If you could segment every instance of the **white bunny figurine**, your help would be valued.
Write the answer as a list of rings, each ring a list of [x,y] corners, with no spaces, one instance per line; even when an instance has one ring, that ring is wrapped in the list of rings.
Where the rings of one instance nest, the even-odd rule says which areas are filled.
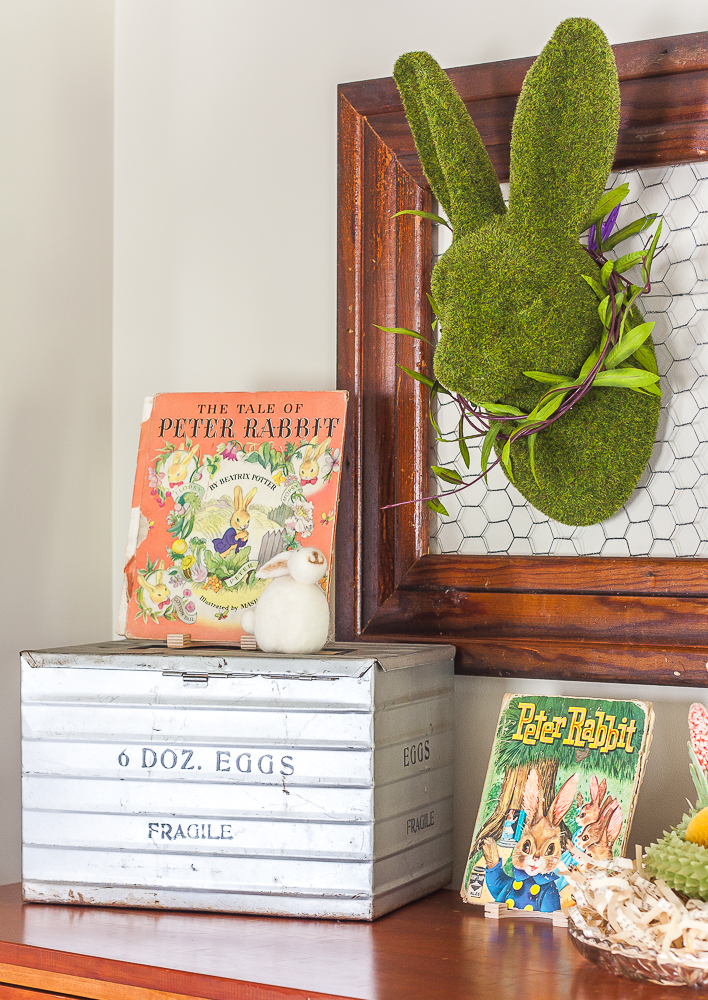
[[[266,652],[301,654],[318,652],[326,642],[329,629],[329,609],[327,599],[318,583],[327,571],[327,560],[321,551],[315,548],[305,547],[278,554],[268,561],[256,573],[257,578],[273,579],[253,608],[245,609],[241,616],[241,626],[247,633],[254,634],[259,648]]]

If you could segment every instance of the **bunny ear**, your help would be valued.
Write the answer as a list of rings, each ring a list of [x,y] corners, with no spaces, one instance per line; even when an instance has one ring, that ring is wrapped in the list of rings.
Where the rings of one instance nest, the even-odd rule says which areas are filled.
[[[509,210],[516,224],[535,232],[541,227],[577,233],[602,194],[613,162],[619,124],[620,93],[614,56],[605,36],[595,22],[582,18],[573,18],[562,22],[527,74],[517,106],[512,130]]]
[[[400,57],[393,71],[424,171],[435,194],[451,222],[455,237],[479,228],[497,214],[504,214],[505,208],[500,187],[493,167],[479,135],[462,101],[454,89],[450,80],[434,59],[427,52],[412,52]]]
[[[312,456],[313,459],[318,459],[325,451],[331,440],[331,438],[329,437],[322,442],[318,445],[314,452]]]
[[[257,571],[255,575],[259,578],[272,578],[289,575],[288,562],[289,552],[281,552],[262,565]]]
[[[620,805],[617,802],[609,820],[607,827],[607,834],[609,842],[613,844],[619,835],[623,821],[623,813]]]
[[[522,800],[523,807],[526,814],[527,823],[533,823],[536,817],[539,806],[539,780],[537,771],[532,768],[529,772],[524,788]]]
[[[599,800],[599,794],[598,796],[599,787],[597,777],[593,775],[590,782],[590,789],[591,801]]]
[[[578,782],[578,775],[574,774],[566,780],[559,790],[549,810],[549,814],[554,825],[558,826],[573,802]]]
[[[234,507],[236,511],[242,509],[242,502],[243,498],[241,486],[234,486]]]
[[[245,510],[248,507],[250,503],[255,496],[257,492],[257,487],[254,487],[249,493],[246,497],[243,506]]]

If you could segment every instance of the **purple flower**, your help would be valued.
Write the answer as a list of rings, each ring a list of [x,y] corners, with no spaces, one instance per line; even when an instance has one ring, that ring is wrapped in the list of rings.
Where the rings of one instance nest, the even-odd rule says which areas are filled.
[[[601,225],[601,237],[603,242],[608,238],[616,222],[619,213],[620,205],[616,205],[611,211]],[[589,231],[588,242],[589,249],[594,250],[596,249],[595,225],[593,225]]]
[[[340,468],[340,449],[335,449],[332,453],[326,453],[323,458],[323,466],[325,473],[329,477],[332,473],[339,472]]]
[[[226,460],[241,461],[245,458],[245,453],[234,444],[230,443],[224,448],[222,455]]]

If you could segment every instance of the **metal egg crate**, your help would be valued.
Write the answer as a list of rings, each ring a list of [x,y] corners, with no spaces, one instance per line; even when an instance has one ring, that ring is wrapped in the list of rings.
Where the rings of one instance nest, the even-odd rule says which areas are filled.
[[[370,919],[449,883],[452,863],[452,715],[453,647],[439,645],[335,644],[316,655],[294,657],[202,647],[174,650],[142,640],[22,653],[24,899],[32,901],[360,919]]]

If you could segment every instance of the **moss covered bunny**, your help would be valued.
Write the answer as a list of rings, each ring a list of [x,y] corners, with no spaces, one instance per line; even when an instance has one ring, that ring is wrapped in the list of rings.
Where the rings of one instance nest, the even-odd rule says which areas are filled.
[[[434,357],[435,376],[443,386],[477,404],[504,404],[529,414],[549,388],[523,373],[530,371],[575,378],[606,333],[598,312],[598,296],[584,275],[601,287],[600,270],[578,240],[604,191],[613,160],[618,133],[620,94],[613,53],[602,31],[590,20],[577,18],[563,22],[525,77],[512,128],[509,205],[507,211],[491,161],[465,107],[445,73],[427,52],[408,53],[398,60],[394,73],[425,173],[453,228],[453,243],[434,268],[431,290],[440,321],[441,338]],[[514,441],[509,449],[514,483],[531,504],[557,521],[572,525],[588,525],[608,518],[628,500],[649,460],[656,432],[660,402],[657,388],[636,391],[599,380],[570,410],[539,433],[532,455],[527,440]],[[645,340],[641,364],[637,355],[623,360],[623,366],[656,371],[651,338]],[[499,455],[513,428],[506,423],[494,446]],[[628,317],[628,328],[643,323],[635,306]]]

